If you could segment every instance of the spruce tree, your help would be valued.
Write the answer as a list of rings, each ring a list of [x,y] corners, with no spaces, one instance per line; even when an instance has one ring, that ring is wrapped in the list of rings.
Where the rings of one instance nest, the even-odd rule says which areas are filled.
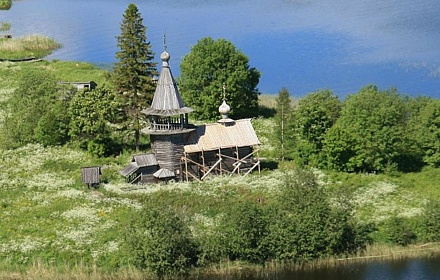
[[[155,88],[153,78],[157,74],[156,63],[153,62],[154,54],[151,48],[150,42],[147,42],[146,32],[146,28],[143,24],[143,20],[137,6],[130,3],[124,14],[122,22],[120,26],[121,30],[120,36],[117,36],[117,45],[120,50],[116,54],[117,61],[113,69],[113,82],[117,91],[122,98],[122,104],[125,115],[123,128],[129,132],[134,134],[134,138],[137,152],[139,149],[140,141],[141,115],[140,111],[145,108],[151,103],[154,93]]]
[[[276,117],[275,115],[276,123],[276,133],[277,139],[280,144],[281,160],[284,161],[286,154],[286,140],[289,138],[287,134],[287,128],[289,124],[291,112],[292,106],[291,108],[291,103],[290,94],[287,88],[283,87],[279,92],[276,101]]]

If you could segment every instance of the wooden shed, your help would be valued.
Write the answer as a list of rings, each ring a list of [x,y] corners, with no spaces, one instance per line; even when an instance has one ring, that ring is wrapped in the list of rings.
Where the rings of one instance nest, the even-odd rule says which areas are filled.
[[[85,82],[60,82],[57,84],[64,85],[68,85],[72,86],[78,90],[79,91],[83,90],[88,91],[95,89],[97,85],[94,81],[87,81]]]
[[[97,187],[99,186],[102,173],[101,172],[101,167],[97,166],[92,166],[94,167],[83,167],[81,168],[82,174],[82,183],[83,183],[87,184],[88,188],[93,187]]]
[[[141,184],[155,181],[154,180],[154,176],[155,172],[159,170],[159,165],[154,154],[142,154],[134,155],[130,164],[122,170],[120,172],[121,175],[125,177],[127,182],[132,183],[136,183]]]

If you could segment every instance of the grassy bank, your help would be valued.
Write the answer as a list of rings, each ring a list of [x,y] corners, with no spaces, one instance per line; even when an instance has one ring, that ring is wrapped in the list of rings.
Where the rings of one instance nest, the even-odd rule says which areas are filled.
[[[0,0],[0,10],[9,10],[11,8],[12,4],[12,0]]]
[[[435,257],[440,255],[440,248],[439,244],[426,244],[422,245],[414,245],[407,247],[402,247],[378,245],[369,246],[365,252],[361,255],[340,259],[337,258],[318,260],[300,264],[285,264],[273,262],[268,264],[264,267],[245,264],[237,262],[225,262],[212,267],[194,271],[187,279],[217,279],[221,280],[234,279],[247,279],[246,277],[265,279],[272,279],[271,275],[276,275],[282,271],[298,271],[342,268],[348,265],[364,264],[374,261],[391,261],[412,258],[428,258]],[[115,270],[114,272],[103,271],[98,267],[81,263],[72,266],[67,265],[56,267],[48,265],[39,261],[37,261],[25,269],[15,269],[11,267],[0,267],[0,279],[11,280],[39,279],[42,280],[63,280],[67,279],[86,280],[136,280],[155,279],[145,274],[145,272],[133,267],[127,267]]]
[[[7,60],[16,60],[34,58],[42,58],[50,54],[55,50],[61,47],[61,45],[51,38],[41,35],[28,35],[23,37],[8,39],[4,39],[0,40],[0,59]]]

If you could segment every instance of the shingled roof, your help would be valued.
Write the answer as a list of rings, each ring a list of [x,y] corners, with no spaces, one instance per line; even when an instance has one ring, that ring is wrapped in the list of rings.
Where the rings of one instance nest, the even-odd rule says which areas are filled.
[[[217,123],[198,126],[196,130],[191,134],[187,143],[184,147],[184,152],[189,153],[214,150],[222,148],[253,146],[260,145],[260,143],[253,127],[250,119],[243,119],[241,120],[236,120],[234,125],[227,126]]]
[[[142,167],[158,165],[158,163],[154,154],[149,153],[151,154],[142,154],[134,155],[131,163],[122,170],[121,169],[120,174],[126,177],[132,174]]]
[[[180,94],[176,83],[171,72],[168,61],[169,61],[170,57],[169,53],[165,50],[161,55],[162,64],[162,68],[156,88],[152,103],[150,108],[144,109],[142,112],[147,115],[169,116],[189,113],[193,111],[193,109],[185,106]]]

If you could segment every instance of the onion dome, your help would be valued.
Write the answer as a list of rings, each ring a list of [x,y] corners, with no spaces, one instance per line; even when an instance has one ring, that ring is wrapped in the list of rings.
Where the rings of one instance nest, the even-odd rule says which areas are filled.
[[[168,62],[170,59],[170,55],[165,49],[160,56],[160,60],[161,59],[163,63],[162,64],[163,66],[168,67]]]
[[[227,101],[223,100],[223,103],[220,105],[218,110],[219,112],[222,116],[222,118],[227,118],[229,113],[230,113],[230,106],[225,102]]]

